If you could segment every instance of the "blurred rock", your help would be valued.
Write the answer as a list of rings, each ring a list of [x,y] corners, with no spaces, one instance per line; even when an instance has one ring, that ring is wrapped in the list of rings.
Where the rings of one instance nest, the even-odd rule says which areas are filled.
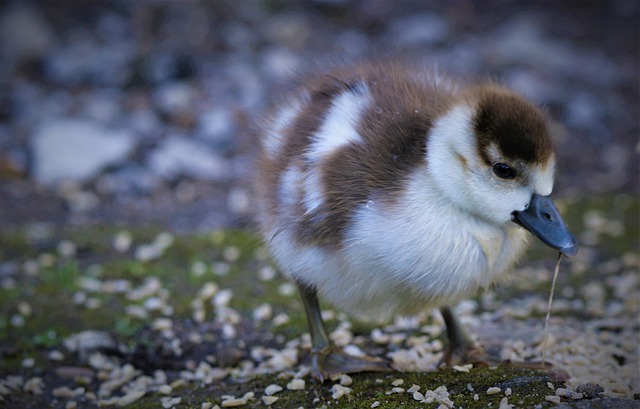
[[[152,170],[165,179],[172,180],[182,176],[187,176],[209,180],[222,181],[229,176],[228,165],[225,159],[209,149],[205,144],[180,136],[175,135],[166,138],[148,157],[148,165]]]
[[[142,194],[149,194],[162,185],[162,181],[153,171],[141,166],[134,164],[129,165],[115,171],[102,176],[98,179],[96,187],[101,194],[110,194],[130,196],[136,196]]]
[[[127,122],[133,131],[142,136],[153,138],[158,136],[162,129],[162,124],[159,117],[153,110],[146,108],[139,108],[129,113]]]
[[[159,86],[153,95],[155,103],[159,110],[168,114],[178,114],[184,112],[188,112],[193,106],[193,102],[195,98],[195,91],[188,83],[182,82],[168,82]]]
[[[538,68],[547,72],[551,72],[557,76],[570,76],[600,84],[611,84],[620,80],[617,69],[605,55],[599,52],[582,50],[565,39],[561,39],[545,35],[544,26],[540,21],[541,16],[529,13],[520,13],[512,18],[505,24],[483,41],[483,52],[488,60],[495,59],[495,63],[505,67],[511,64],[523,64]]]
[[[131,63],[135,54],[135,44],[130,41],[119,41],[108,44],[102,44],[88,32],[78,30],[67,42],[64,46],[48,57],[45,67],[47,73],[53,81],[65,86],[75,86],[83,84],[118,86],[126,84],[131,76]]]
[[[55,33],[39,9],[29,2],[12,2],[9,6],[6,5],[0,14],[0,55],[3,61],[2,66],[10,69],[29,59],[37,59],[43,57],[56,43]]]
[[[134,147],[136,142],[134,135],[129,130],[120,130],[110,129],[88,120],[68,119],[58,119],[43,123],[34,133],[32,140],[33,164],[33,176],[40,184],[51,185],[63,181],[85,182],[95,176],[107,166],[124,160]]]
[[[445,39],[449,31],[449,24],[447,20],[438,14],[427,12],[421,12],[423,13],[413,14],[396,19],[390,26],[390,34],[398,44],[407,46],[424,45],[430,45],[435,44]]]
[[[106,124],[111,124],[118,120],[121,113],[119,93],[115,91],[100,91],[96,92],[92,92],[84,96],[82,103],[82,114],[87,118]]]
[[[199,116],[198,121],[198,136],[203,139],[211,142],[218,148],[227,149],[233,137],[234,125],[232,114],[228,109],[219,108],[217,109],[211,109]]]
[[[277,79],[283,79],[295,73],[296,68],[299,68],[300,63],[298,57],[288,49],[279,47],[271,47],[264,52],[262,56],[264,69],[270,77]]]
[[[280,13],[274,15],[267,21],[265,33],[274,43],[291,48],[302,48],[306,43],[311,33],[310,25],[306,15],[299,13]]]

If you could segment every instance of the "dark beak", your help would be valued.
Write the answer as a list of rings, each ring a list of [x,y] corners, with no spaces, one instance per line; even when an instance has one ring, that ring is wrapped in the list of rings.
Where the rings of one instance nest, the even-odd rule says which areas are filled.
[[[549,246],[560,251],[563,254],[568,257],[574,256],[577,252],[578,247],[576,238],[569,232],[552,200],[547,196],[542,196],[534,193],[527,208],[523,211],[514,211],[512,214],[512,220],[535,235],[542,241]]]

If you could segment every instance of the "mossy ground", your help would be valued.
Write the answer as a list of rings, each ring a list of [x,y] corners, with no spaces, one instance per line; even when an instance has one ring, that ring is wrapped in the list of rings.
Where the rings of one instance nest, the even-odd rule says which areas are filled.
[[[174,310],[172,319],[193,324],[191,305],[195,293],[207,282],[214,282],[220,287],[234,290],[230,306],[243,314],[252,332],[271,332],[285,340],[297,337],[307,330],[302,306],[296,295],[282,295],[280,289],[283,279],[259,280],[256,272],[268,263],[257,236],[243,231],[218,231],[210,234],[177,236],[166,252],[156,260],[140,261],[133,256],[136,246],[153,241],[161,231],[153,228],[132,230],[133,244],[130,250],[118,253],[113,246],[113,239],[125,226],[95,227],[54,230],[48,234],[36,234],[30,229],[0,232],[0,379],[9,374],[21,374],[28,378],[41,375],[47,385],[44,395],[36,396],[26,393],[18,393],[0,402],[0,407],[64,407],[64,401],[50,399],[51,388],[62,385],[77,386],[72,382],[58,379],[51,373],[55,367],[81,365],[73,354],[67,354],[63,362],[54,363],[46,355],[53,349],[63,350],[62,341],[71,334],[90,329],[108,331],[121,344],[133,351],[143,339],[142,334],[159,314],[152,313],[146,320],[125,314],[125,306],[133,304],[124,293],[92,292],[80,287],[83,278],[105,280],[126,279],[135,287],[151,276],[157,277],[168,292],[168,302]],[[446,385],[456,408],[497,407],[505,394],[487,395],[486,389],[511,379],[527,376],[542,380],[545,374],[506,367],[494,369],[474,368],[468,373],[449,370],[431,373],[356,374],[352,393],[338,401],[331,399],[331,384],[320,385],[308,379],[305,391],[283,391],[274,407],[339,407],[368,408],[378,400],[382,408],[423,407],[407,393],[387,394],[394,379],[403,378],[406,389],[416,383],[424,391]],[[606,260],[637,252],[639,203],[637,199],[619,196],[598,198],[565,204],[568,224],[581,235],[591,234],[584,215],[595,210],[613,220],[622,220],[625,231],[619,235],[597,234],[597,259]],[[265,387],[271,383],[286,384],[278,375],[264,375],[240,381],[231,379],[208,385],[188,383],[172,394],[183,397],[179,408],[198,408],[206,401],[220,404],[223,395],[240,395],[253,390],[257,397],[244,407],[266,407],[259,399]],[[519,407],[549,406],[544,397],[553,393],[545,381],[535,381],[522,388],[513,388],[509,401]],[[291,320],[286,326],[274,327],[251,322],[251,312],[262,303],[270,304],[275,313],[286,312]],[[535,243],[525,263],[545,267],[553,266],[553,252]],[[537,287],[497,288],[497,296],[515,300],[526,292],[548,292],[546,285]],[[145,395],[134,407],[159,407],[159,395]],[[74,243],[76,250],[73,255],[61,255],[59,245],[62,240]],[[365,323],[354,322],[353,333],[367,336],[373,327]],[[580,285],[571,274],[560,274],[559,285]],[[591,269],[580,276],[581,280],[597,278],[600,273]],[[91,304],[78,299],[80,292],[94,300]],[[216,263],[224,263],[229,269],[220,275]],[[34,358],[33,367],[25,367],[24,360]],[[93,407],[87,401],[77,407]],[[332,328],[337,322],[329,320],[327,325]],[[96,383],[84,385],[90,391]],[[472,398],[476,392],[480,398],[477,402]]]

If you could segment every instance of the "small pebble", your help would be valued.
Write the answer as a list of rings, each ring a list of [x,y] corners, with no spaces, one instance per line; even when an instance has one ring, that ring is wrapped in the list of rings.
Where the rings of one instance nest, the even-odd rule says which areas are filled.
[[[545,400],[546,400],[553,403],[559,403],[561,402],[561,398],[558,396],[552,395],[548,395],[550,396],[545,396]]]

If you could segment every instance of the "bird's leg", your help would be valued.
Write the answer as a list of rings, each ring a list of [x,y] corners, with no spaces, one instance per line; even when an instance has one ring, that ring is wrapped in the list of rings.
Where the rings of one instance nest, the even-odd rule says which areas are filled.
[[[347,373],[382,371],[387,371],[391,370],[388,364],[384,361],[365,356],[361,357],[357,357],[346,354],[342,349],[334,345],[330,340],[327,334],[322,318],[316,291],[313,287],[297,283],[304,306],[312,342],[311,361],[311,365],[312,375],[321,382],[330,377],[338,374]]]
[[[448,340],[448,344],[443,357],[439,366],[451,366],[471,363],[475,366],[485,367],[490,366],[507,365],[518,368],[537,369],[547,370],[552,368],[551,364],[544,362],[516,362],[507,360],[503,361],[491,356],[487,355],[482,347],[477,342],[473,341],[449,307],[441,307],[441,313],[445,322]]]
[[[441,363],[441,365],[451,366],[456,365],[472,363],[477,366],[489,366],[484,349],[477,343],[473,341],[449,307],[441,307],[441,313],[445,323],[448,341]]]

